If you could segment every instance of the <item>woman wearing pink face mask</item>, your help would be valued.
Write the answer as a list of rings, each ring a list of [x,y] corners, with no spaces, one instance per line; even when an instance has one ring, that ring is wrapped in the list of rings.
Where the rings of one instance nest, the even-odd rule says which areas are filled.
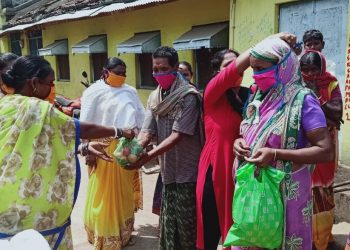
[[[201,154],[199,165],[196,191],[197,195],[197,245],[198,249],[204,249],[208,250],[217,249],[221,236],[224,242],[227,233],[233,222],[231,211],[234,186],[232,175],[232,171],[234,156],[232,153],[234,140],[239,137],[239,125],[242,120],[242,112],[243,106],[248,96],[249,88],[240,87],[242,79],[241,74],[237,71],[235,62],[240,53],[233,50],[226,49],[216,53],[211,61],[211,65],[214,73],[212,79],[208,84],[204,92],[204,122],[206,142]]]
[[[257,168],[272,166],[287,173],[282,183],[281,194],[285,208],[283,243],[281,249],[312,249],[312,213],[311,176],[310,165],[316,163],[329,161],[333,159],[333,151],[325,117],[318,101],[310,91],[303,86],[298,58],[287,43],[278,38],[270,38],[262,41],[251,50],[250,64],[254,71],[254,77],[257,89],[250,98],[241,123],[241,138],[236,140],[234,146],[236,157],[235,168],[239,168],[249,162],[254,163]],[[232,249],[241,249],[238,245]],[[256,248],[252,242],[251,249]],[[266,235],[270,234],[267,229]]]

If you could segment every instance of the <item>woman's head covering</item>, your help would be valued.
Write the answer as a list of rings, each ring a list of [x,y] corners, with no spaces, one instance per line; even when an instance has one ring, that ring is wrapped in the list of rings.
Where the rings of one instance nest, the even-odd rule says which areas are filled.
[[[291,49],[289,45],[284,41],[279,38],[267,38],[262,41],[252,48],[251,52],[251,56],[263,61],[270,62],[276,64],[277,68],[277,73],[278,81],[283,84],[286,85],[297,81],[301,81],[300,65],[297,57],[295,53]]]
[[[321,60],[321,66],[320,70],[321,72],[320,76],[313,78],[311,78],[305,75],[303,75],[304,80],[309,81],[316,81],[316,85],[319,87],[321,87],[327,85],[327,87],[329,83],[333,81],[337,81],[336,77],[327,71],[326,62],[325,56],[320,52],[315,50],[311,50],[311,49],[305,51],[302,57],[306,56],[307,54],[314,53],[318,54]]]
[[[327,70],[326,64],[326,60],[324,56],[321,52],[314,50],[306,50],[303,55],[302,58],[308,54],[310,53],[314,53],[318,54],[321,60],[321,62],[320,69],[321,73],[319,76],[315,77],[311,77],[307,75],[303,74],[303,77],[304,81],[309,82],[315,82],[315,84],[318,89],[321,99],[319,99],[323,102],[328,102],[331,98],[331,93],[334,88],[338,85],[337,80],[337,78],[329,72]],[[330,86],[331,83],[335,83]]]

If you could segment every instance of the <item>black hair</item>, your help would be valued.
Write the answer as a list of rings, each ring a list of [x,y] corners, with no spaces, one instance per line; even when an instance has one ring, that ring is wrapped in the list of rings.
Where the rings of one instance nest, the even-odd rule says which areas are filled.
[[[306,31],[303,36],[303,40],[304,44],[308,41],[312,39],[314,40],[318,40],[322,42],[324,42],[323,37],[323,33],[322,35],[321,31],[315,29],[311,29],[311,30]]]
[[[179,59],[177,51],[174,48],[166,46],[159,46],[154,52],[152,56],[154,58],[167,58],[170,66],[173,67],[177,66],[179,63]]]
[[[104,66],[104,69],[110,70],[113,69],[118,66],[122,66],[126,67],[126,65],[124,61],[116,57],[111,57],[110,59],[109,57]]]
[[[17,59],[19,57],[16,54],[12,53],[5,53],[0,56],[0,71],[1,71],[11,62]]]
[[[228,53],[232,53],[236,55],[237,58],[240,54],[236,50],[230,49],[223,49],[225,50],[221,50],[215,53],[211,61],[211,65],[213,76],[215,76],[220,69],[222,63],[226,54]]]
[[[192,76],[193,74],[193,72],[192,67],[190,63],[186,61],[182,61],[178,64],[180,65],[181,64],[185,65],[187,69],[188,69]]]
[[[319,54],[315,52],[308,52],[301,57],[300,62],[300,66],[302,67],[306,65],[313,65],[317,66],[321,71],[322,67],[322,60]]]
[[[16,92],[22,90],[26,83],[26,80],[36,77],[43,79],[49,75],[53,71],[51,67],[50,63],[41,57],[37,56],[24,56],[17,58],[11,69],[1,75],[3,82],[8,86],[14,88]]]
[[[238,99],[236,93],[234,93],[232,89],[228,89],[226,92],[226,96],[229,103],[235,112],[242,116],[243,110],[244,105],[249,93],[249,89],[247,88],[240,87],[239,92],[237,93],[241,100]],[[237,58],[240,54],[236,50],[230,49],[224,49],[215,53],[211,61],[211,65],[213,76],[217,75],[220,70],[220,68],[226,54],[228,53],[232,53],[236,55]]]

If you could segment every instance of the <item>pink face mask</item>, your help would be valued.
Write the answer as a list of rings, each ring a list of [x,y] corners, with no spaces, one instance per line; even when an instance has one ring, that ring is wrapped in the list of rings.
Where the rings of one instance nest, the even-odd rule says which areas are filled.
[[[169,89],[176,78],[177,76],[177,72],[172,72],[168,73],[154,73],[153,76],[156,80],[162,89],[167,90]]]
[[[275,70],[276,66],[273,66],[273,67],[254,73],[253,77],[255,81],[255,82],[261,91],[264,93],[271,89],[277,82],[275,76]]]

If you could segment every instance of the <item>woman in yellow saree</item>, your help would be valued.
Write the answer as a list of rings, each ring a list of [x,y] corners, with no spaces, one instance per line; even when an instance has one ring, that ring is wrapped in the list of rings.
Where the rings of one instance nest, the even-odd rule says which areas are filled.
[[[86,123],[82,123],[67,116],[57,110],[47,101],[43,101],[50,93],[53,86],[54,74],[50,64],[45,60],[39,57],[28,56],[17,59],[12,68],[1,76],[5,84],[15,90],[15,95],[6,95],[0,99],[0,191],[1,195],[0,210],[0,239],[11,237],[15,234],[26,229],[34,229],[43,234],[53,250],[59,250],[73,249],[70,227],[70,217],[78,192],[80,180],[80,171],[79,162],[76,156],[80,148],[84,156],[89,152],[110,161],[110,159],[103,149],[104,144],[98,142],[83,145],[79,148],[80,138],[87,139],[100,138],[114,136],[117,130],[113,127],[105,127]],[[133,137],[132,133],[128,131],[123,131],[124,136]]]
[[[134,213],[142,204],[141,185],[138,170],[129,171],[122,168],[115,162],[107,162],[101,159],[96,160],[88,155],[87,162],[91,169],[88,187],[84,218],[85,228],[87,232],[89,242],[93,245],[95,250],[118,250],[129,243],[130,237],[133,230],[134,220]],[[82,106],[80,120],[94,123],[106,126],[113,126],[121,128],[141,129],[144,117],[144,108],[138,97],[135,89],[125,83],[126,73],[126,66],[124,62],[114,57],[109,59],[104,67],[104,71],[101,79],[88,88],[83,94],[82,99]],[[117,144],[117,140],[108,140],[109,147],[105,150],[110,154],[115,150]]]

